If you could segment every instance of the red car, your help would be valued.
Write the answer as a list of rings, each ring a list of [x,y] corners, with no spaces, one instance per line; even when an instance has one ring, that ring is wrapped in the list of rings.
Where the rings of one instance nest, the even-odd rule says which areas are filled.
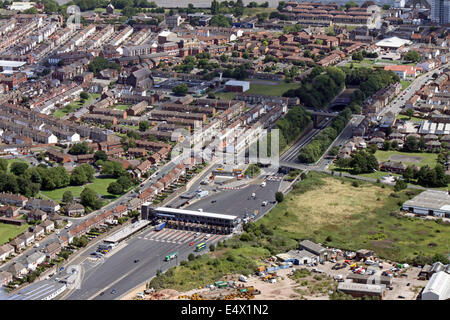
[[[189,246],[193,246],[194,244],[193,240],[192,242],[189,243]]]

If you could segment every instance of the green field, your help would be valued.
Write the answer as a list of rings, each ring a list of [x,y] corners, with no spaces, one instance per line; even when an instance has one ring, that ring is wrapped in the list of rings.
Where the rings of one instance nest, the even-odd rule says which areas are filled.
[[[376,150],[375,156],[379,162],[387,161],[394,155],[399,155],[409,157],[407,156],[416,157],[420,157],[423,159],[419,162],[401,161],[407,165],[415,165],[421,167],[427,165],[434,168],[437,163],[437,153],[427,153],[423,152],[419,153],[414,153],[395,151],[390,151]],[[392,161],[401,162],[398,160],[394,160]]]
[[[233,100],[235,96],[235,93],[233,92],[218,92],[214,94],[217,99],[224,100]]]
[[[107,192],[107,189],[110,183],[116,181],[116,179],[110,178],[95,178],[93,183],[82,186],[70,186],[63,188],[50,191],[41,191],[42,194],[56,201],[61,201],[63,195],[65,191],[71,191],[74,197],[79,197],[84,188],[84,187],[88,187],[103,196],[110,198],[116,198],[118,197]]]
[[[121,104],[119,105],[115,105],[114,108],[116,110],[126,110],[130,108],[130,105],[125,105]]]
[[[410,117],[406,115],[398,114],[396,117],[397,120],[403,120],[405,119],[411,121],[417,122],[421,122],[425,120],[426,120],[426,119],[415,117]]]
[[[25,223],[21,226],[17,226],[8,224],[0,223],[0,246],[4,244],[5,243],[9,242],[9,239],[15,238],[15,237],[28,229],[29,225]]]
[[[301,86],[297,83],[291,83],[279,82],[279,83],[275,85],[269,84],[262,84],[250,83],[250,89],[244,93],[255,94],[265,95],[272,96],[281,96],[287,91],[291,89],[296,89],[300,87]]]
[[[373,183],[362,182],[356,187],[351,184],[355,180],[311,172],[307,178],[295,185],[294,189],[279,204],[256,223],[246,224],[244,233],[218,245],[214,251],[188,262],[184,261],[181,266],[169,269],[165,274],[155,277],[149,285],[155,289],[170,288],[182,291],[212,283],[228,274],[249,274],[255,271],[257,266],[262,264],[260,259],[297,248],[299,240],[308,239],[328,246],[346,250],[373,249],[379,257],[399,262],[407,262],[419,255],[431,257],[437,254],[449,254],[450,225],[434,221],[425,221],[421,219],[405,217],[400,214],[401,204],[419,192],[418,190],[406,190],[394,193],[392,187],[377,185]]]
[[[77,110],[90,103],[93,99],[97,99],[101,95],[99,94],[89,94],[89,99],[82,103],[80,99],[71,103],[58,110],[54,111],[52,115],[57,118],[61,118],[67,115],[68,114],[73,112]]]

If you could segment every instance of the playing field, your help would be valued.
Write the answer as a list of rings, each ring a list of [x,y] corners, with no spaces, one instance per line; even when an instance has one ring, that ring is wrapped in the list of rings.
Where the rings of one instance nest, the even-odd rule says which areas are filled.
[[[390,151],[376,150],[375,156],[379,162],[389,161],[388,160],[400,162],[400,161],[408,165],[415,165],[420,167],[427,165],[433,168],[437,163],[437,154],[433,153],[427,153],[423,152],[419,153],[413,153],[394,151]]]
[[[56,201],[61,201],[65,191],[71,191],[74,197],[79,197],[84,188],[84,187],[88,187],[95,191],[103,196],[107,196],[113,198],[118,197],[107,192],[107,189],[110,183],[116,181],[116,179],[110,178],[95,178],[93,183],[82,186],[70,186],[63,188],[50,191],[41,191],[42,194]]]

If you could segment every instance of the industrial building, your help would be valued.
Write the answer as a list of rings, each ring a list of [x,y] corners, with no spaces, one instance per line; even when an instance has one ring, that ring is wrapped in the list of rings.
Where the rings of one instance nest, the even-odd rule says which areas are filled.
[[[330,257],[332,252],[328,249],[325,248],[320,245],[313,242],[309,240],[304,240],[299,243],[299,250],[305,250],[319,257],[319,261],[324,261],[329,260]]]
[[[250,89],[250,83],[247,81],[240,81],[234,80],[230,80],[225,83],[226,90],[228,91],[237,92],[241,92],[239,93],[245,92]]]
[[[450,274],[443,271],[439,271],[433,275],[424,289],[421,296],[423,300],[446,300],[450,299]]]
[[[374,296],[380,297],[381,300],[385,296],[386,292],[386,285],[360,284],[362,283],[356,283],[340,282],[338,286],[337,290],[353,296],[353,297]]]
[[[431,190],[426,190],[421,193],[412,199],[405,202],[402,207],[403,210],[411,212],[422,215],[430,215],[438,217],[443,217],[450,218],[450,196],[447,191]]]
[[[141,208],[142,212],[142,218],[150,220],[162,220],[167,222],[167,227],[177,229],[199,231],[211,233],[222,233],[227,234],[232,233],[237,222],[237,216],[213,213],[190,210],[179,209],[164,207],[153,208],[150,203],[144,203]]]

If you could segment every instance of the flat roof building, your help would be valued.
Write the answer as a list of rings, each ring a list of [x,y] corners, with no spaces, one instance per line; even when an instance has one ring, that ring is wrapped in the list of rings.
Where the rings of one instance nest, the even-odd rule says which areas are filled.
[[[227,91],[240,92],[245,92],[250,89],[250,83],[247,81],[240,81],[234,80],[230,80],[226,82],[225,85]]]
[[[426,190],[421,193],[415,197],[403,203],[402,209],[407,211],[422,215],[431,215],[439,217],[450,217],[450,196],[447,191],[431,190]]]
[[[237,216],[206,212],[162,207],[152,208],[150,203],[144,203],[142,206],[142,218],[150,220],[164,220],[168,222],[168,227],[178,228],[190,230],[203,230],[212,232],[219,231],[226,233],[231,233],[233,230],[237,222]]]
[[[386,289],[386,285],[360,284],[362,283],[356,283],[340,282],[338,286],[337,290],[351,295],[355,297],[370,296],[377,296],[381,298],[385,297]]]

